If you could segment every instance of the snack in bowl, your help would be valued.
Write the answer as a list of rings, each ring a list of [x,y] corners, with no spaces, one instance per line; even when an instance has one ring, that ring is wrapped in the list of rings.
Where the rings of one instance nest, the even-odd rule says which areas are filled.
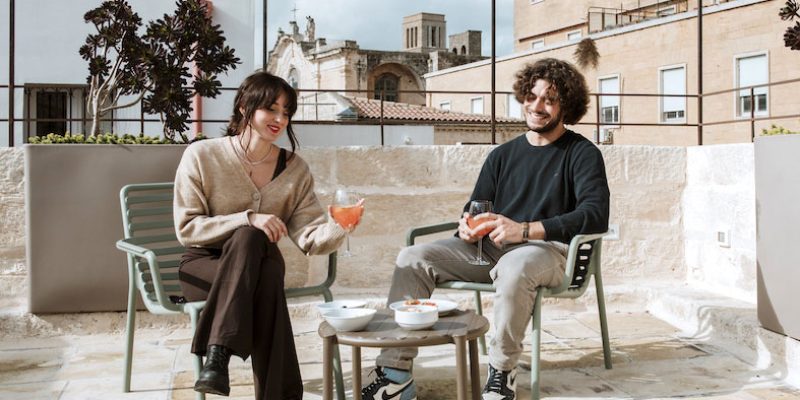
[[[338,331],[343,332],[351,332],[363,330],[366,327],[373,317],[377,310],[365,308],[338,308],[324,311],[322,314],[324,319],[333,327]]]
[[[418,330],[430,328],[432,326],[438,321],[438,310],[436,306],[421,305],[411,305],[399,307],[395,309],[395,322],[401,327],[408,330]]]
[[[415,305],[436,306],[439,312],[439,316],[445,316],[457,309],[457,303],[448,300],[440,299],[405,299],[407,300],[394,302],[389,305],[390,310],[396,310],[401,307]]]

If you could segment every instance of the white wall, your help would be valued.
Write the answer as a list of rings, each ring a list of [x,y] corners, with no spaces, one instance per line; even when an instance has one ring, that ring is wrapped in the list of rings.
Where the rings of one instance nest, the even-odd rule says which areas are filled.
[[[82,20],[85,12],[100,5],[101,0],[16,0],[15,5],[15,85],[23,85],[27,83],[85,84],[88,72],[86,63],[77,52],[93,28]],[[235,87],[260,64],[261,54],[256,57],[253,43],[256,32],[255,24],[261,21],[260,13],[256,18],[254,0],[242,1],[214,1],[213,21],[221,25],[228,45],[235,49],[242,63],[230,73],[219,77],[224,87]],[[0,0],[0,61],[0,83],[8,83],[9,0]],[[129,0],[130,4],[142,19],[144,24],[174,10],[174,1]],[[204,99],[204,118],[227,120],[230,112],[232,94],[219,96],[217,100]],[[17,89],[15,97],[16,117],[23,117],[24,97],[22,89]],[[140,131],[139,122],[116,125],[115,131],[125,133],[136,133]],[[8,103],[8,92],[0,89],[0,119],[7,115]],[[118,112],[117,118],[139,118],[139,106]],[[8,146],[8,123],[0,123],[0,146]],[[23,124],[18,122],[15,126],[15,144],[22,144]],[[158,134],[161,130],[159,123],[146,124],[145,133]],[[212,124],[203,130],[214,136],[219,132],[218,124]]]
[[[689,283],[713,291],[753,303],[756,301],[756,236],[753,144],[739,144],[687,147],[687,177],[682,199],[683,219],[685,242],[684,246]],[[725,231],[730,233],[730,247],[721,247],[717,242],[717,231]]]
[[[297,124],[293,126],[301,147],[361,146],[368,146],[381,145],[381,139],[380,126],[352,125],[315,125]],[[434,145],[434,126],[390,126],[384,126],[384,145]],[[288,148],[289,143],[284,135],[278,141],[279,145]]]

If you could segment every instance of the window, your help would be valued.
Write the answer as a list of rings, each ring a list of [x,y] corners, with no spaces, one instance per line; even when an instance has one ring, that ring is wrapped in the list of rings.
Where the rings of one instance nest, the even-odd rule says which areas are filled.
[[[516,99],[514,94],[507,95],[507,103],[508,117],[522,119],[522,106]]]
[[[383,91],[383,98],[385,101],[398,102],[398,92],[397,94],[399,78],[389,73],[384,73],[378,77],[375,84],[374,99],[381,100],[381,94]]]
[[[657,16],[662,17],[672,15],[677,13],[677,6],[675,5],[671,5],[673,6],[665,7],[661,8],[656,11]]]
[[[768,65],[767,54],[762,54],[738,57],[736,60],[736,86],[740,87],[753,86],[768,83]],[[762,86],[753,88],[754,100],[750,95],[750,89],[743,89],[738,92],[737,99],[737,116],[742,117],[746,117],[750,115],[753,110],[753,103],[755,103],[754,115],[766,115],[768,111],[768,87]]]
[[[686,95],[686,71],[685,66],[673,66],[671,67],[664,67],[659,69],[659,80],[660,93],[665,94],[675,94]],[[661,109],[660,110],[660,118],[661,122],[685,122],[686,104],[686,97],[662,97],[660,100]]]
[[[600,96],[600,123],[614,124],[620,122],[620,96],[604,96]],[[620,93],[620,80],[619,76],[599,78],[599,93]]]
[[[439,108],[443,110],[450,111],[451,109],[451,105],[450,101],[444,101],[439,103]]]
[[[62,136],[67,130],[67,93],[62,91],[45,91],[43,90],[36,93],[36,136],[45,136],[51,132]]]
[[[545,46],[545,42],[544,39],[536,39],[538,40],[534,40],[531,44],[531,48],[534,49],[539,49],[544,47]]]
[[[470,107],[471,113],[476,114],[483,114],[483,99],[482,97],[478,97],[476,98],[472,98],[470,101]]]
[[[581,39],[582,35],[581,31],[579,30],[575,30],[577,31],[568,32],[567,35],[567,40],[569,41],[573,41]]]
[[[292,67],[289,72],[288,77],[288,82],[292,87],[296,89],[299,88],[300,83],[299,80],[299,75],[296,69],[297,68]]]

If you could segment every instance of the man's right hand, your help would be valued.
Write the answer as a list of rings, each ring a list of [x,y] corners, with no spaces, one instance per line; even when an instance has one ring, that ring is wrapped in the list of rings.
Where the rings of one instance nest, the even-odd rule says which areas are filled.
[[[277,216],[270,214],[253,213],[249,215],[249,220],[252,226],[262,230],[267,236],[270,242],[276,243],[284,236],[288,235],[288,230],[284,222]]]

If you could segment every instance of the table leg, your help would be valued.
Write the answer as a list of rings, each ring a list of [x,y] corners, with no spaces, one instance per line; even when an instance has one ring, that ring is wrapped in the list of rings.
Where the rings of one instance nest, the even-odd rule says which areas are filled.
[[[322,373],[323,377],[323,400],[332,400],[333,398],[332,366],[333,356],[334,336],[323,338],[323,369]]]
[[[454,340],[456,348],[457,383],[457,400],[467,400],[466,393],[467,370],[466,361],[466,340],[465,336],[455,336]]]
[[[477,343],[475,339],[468,341],[469,353],[470,375],[472,399],[475,400],[480,400],[481,396],[480,385],[480,367],[478,359],[478,348]]]
[[[361,393],[361,352],[359,346],[352,346],[352,370],[353,392],[353,400],[362,400]]]

